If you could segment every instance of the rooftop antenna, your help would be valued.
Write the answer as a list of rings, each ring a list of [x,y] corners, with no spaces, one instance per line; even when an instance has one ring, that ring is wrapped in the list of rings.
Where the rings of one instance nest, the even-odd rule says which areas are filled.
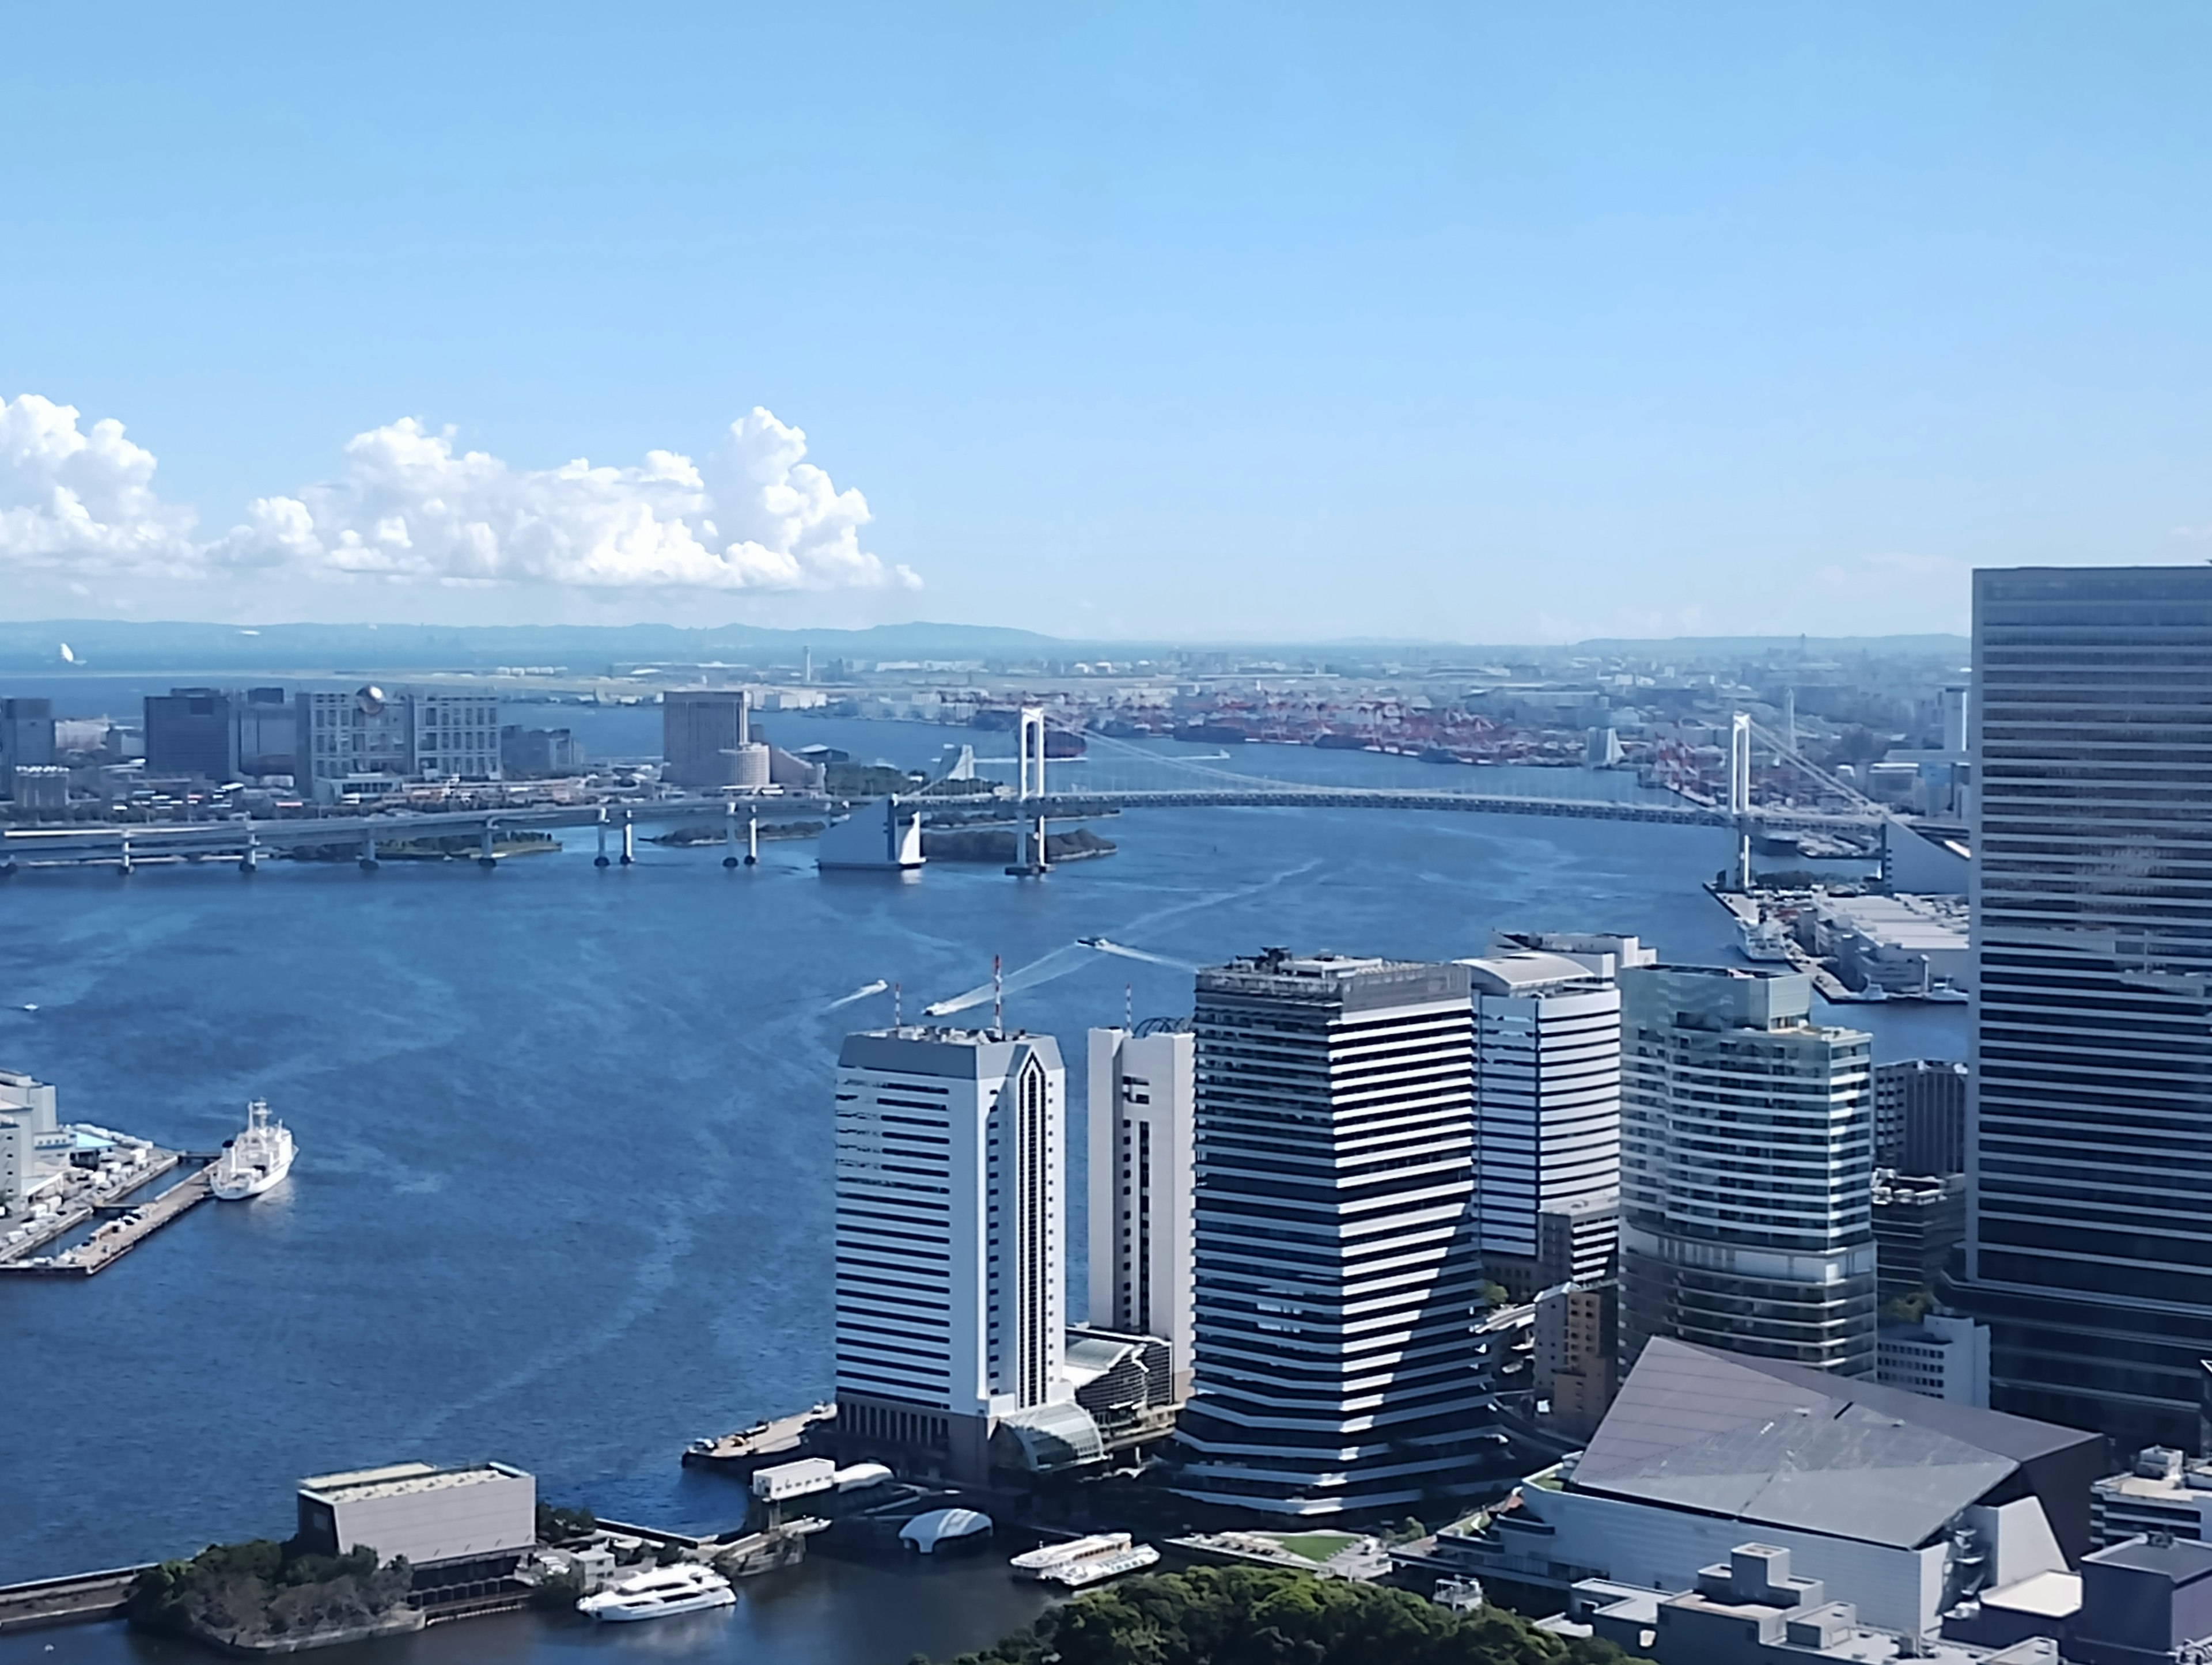
[[[902,984],[896,980],[892,984],[894,1030],[902,1027]]]
[[[1126,982],[1125,987],[1125,1030],[1133,1033],[1134,1029],[1133,1018],[1133,982]]]
[[[995,1033],[1004,1033],[1003,993],[1003,982],[1000,956],[994,954],[993,976],[994,1014],[994,1030]]]

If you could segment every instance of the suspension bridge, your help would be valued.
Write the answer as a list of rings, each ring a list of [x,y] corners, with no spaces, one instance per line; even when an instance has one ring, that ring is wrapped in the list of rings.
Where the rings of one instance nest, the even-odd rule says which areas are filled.
[[[1341,808],[1611,820],[1733,829],[1744,840],[1767,833],[1819,833],[1860,842],[1877,836],[1891,813],[1823,772],[1743,716],[1735,723],[1727,799],[1705,802],[1617,770],[1429,763],[1401,756],[1259,744],[1194,755],[1173,743],[1148,744],[1057,726],[1036,707],[1022,712],[1016,757],[975,757],[972,743],[949,744],[944,762],[889,807],[936,821],[1014,822],[1023,831],[1018,872],[1042,872],[1046,823],[1150,808]],[[503,838],[559,829],[596,829],[598,865],[632,865],[640,827],[720,822],[728,867],[756,865],[761,819],[834,818],[852,806],[823,793],[684,795],[590,804],[413,811],[262,819],[234,817],[167,823],[76,823],[0,829],[0,878],[27,866],[112,866],[126,873],[147,862],[232,860],[249,872],[269,855],[352,850],[372,870],[381,848],[473,842],[480,866],[495,867]],[[1753,759],[1759,749],[1810,791],[1811,801],[1755,799]]]

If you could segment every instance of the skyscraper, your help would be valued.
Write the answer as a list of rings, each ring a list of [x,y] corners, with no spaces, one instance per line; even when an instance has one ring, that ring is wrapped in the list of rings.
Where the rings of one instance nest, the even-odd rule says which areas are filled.
[[[50,699],[12,696],[0,700],[0,796],[12,795],[15,768],[52,765],[55,760],[55,726]]]
[[[1292,1516],[1419,1507],[1464,1494],[1493,1474],[1501,1444],[1474,1335],[1480,1284],[1470,1202],[1472,1128],[1469,987],[1466,967],[1295,955],[1273,951],[1198,975],[1196,1000],[1195,1364],[1194,1394],[1177,1431],[1176,1489],[1190,1497]]]
[[[912,1467],[968,1480],[985,1475],[990,1433],[1004,1419],[1073,1399],[1063,1370],[1065,1340],[1063,1220],[1065,1076],[1057,1043],[1048,1036],[908,1026],[848,1036],[840,1054],[836,1122],[836,1379],[841,1439],[904,1453]]]
[[[1630,1368],[1649,1339],[1661,1335],[1861,1377],[1875,1368],[1876,1256],[1870,1221],[1873,1127],[1869,1036],[1810,1024],[1811,981],[1802,974],[1656,965],[1622,973],[1622,1367]]]
[[[1973,742],[1976,994],[1969,1125],[1970,1215],[1964,1301],[1990,1322],[1992,1402],[2026,1414],[2107,1431],[2125,1448],[2197,1443],[2199,1359],[2212,1356],[2212,568],[1983,570],[1975,574]]]
[[[1103,1027],[1090,1030],[1088,1065],[1089,1322],[1103,1329],[1155,1336],[1168,1342],[1177,1396],[1187,1391],[1192,1364],[1192,1210],[1194,1036],[1186,1029],[1146,1024],[1134,1031]]]
[[[1617,1267],[1621,1029],[1617,971],[1655,958],[1635,938],[1500,936],[1485,957],[1468,960],[1474,1016],[1476,1206],[1485,1274],[1522,1301],[1554,1283],[1610,1279]]]
[[[767,757],[751,750],[748,692],[741,689],[720,690],[671,690],[663,696],[664,755],[666,779],[673,784],[701,787],[768,784]]]

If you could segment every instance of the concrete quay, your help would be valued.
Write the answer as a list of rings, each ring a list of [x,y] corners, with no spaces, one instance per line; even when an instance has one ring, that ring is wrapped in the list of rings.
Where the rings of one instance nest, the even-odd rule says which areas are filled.
[[[0,1276],[33,1277],[90,1277],[107,1267],[161,1228],[211,1197],[215,1160],[208,1159],[198,1171],[146,1203],[133,1204],[120,1200],[82,1206],[63,1218],[63,1223],[33,1243],[15,1244],[6,1259],[0,1259]],[[86,1242],[58,1255],[47,1256],[32,1253],[38,1243],[48,1243],[101,1214],[113,1216]],[[148,1182],[188,1158],[180,1153],[170,1153],[168,1161],[147,1176]]]
[[[132,1566],[69,1577],[34,1581],[0,1588],[0,1633],[46,1626],[93,1622],[112,1618],[122,1611],[134,1582],[148,1567]]]

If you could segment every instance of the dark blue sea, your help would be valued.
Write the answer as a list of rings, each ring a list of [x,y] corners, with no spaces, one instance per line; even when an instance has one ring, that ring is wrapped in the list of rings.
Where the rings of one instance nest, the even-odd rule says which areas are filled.
[[[743,1512],[736,1486],[678,1466],[686,1442],[830,1394],[830,1073],[842,1032],[889,1019],[889,996],[834,1005],[873,979],[899,981],[908,1012],[988,981],[994,953],[1010,969],[1009,1022],[1058,1034],[1076,1067],[1089,1025],[1190,1009],[1188,972],[1072,947],[1095,935],[1192,964],[1273,944],[1425,958],[1480,952],[1494,927],[1634,931],[1679,961],[1730,958],[1729,918],[1698,886],[1728,860],[1726,834],[1622,823],[1346,809],[1142,811],[1098,824],[1121,851],[1024,883],[990,868],[933,866],[915,882],[816,874],[810,843],[768,843],[759,871],[726,872],[719,850],[641,849],[635,869],[595,870],[587,842],[481,872],[471,864],[190,868],[26,873],[0,887],[0,1063],[57,1084],[64,1114],[195,1150],[215,1146],[261,1096],[295,1129],[301,1154],[287,1185],[251,1205],[203,1206],[94,1280],[0,1284],[0,1583],[125,1564],[290,1528],[291,1489],[300,1475],[400,1460],[501,1460],[535,1472],[544,1497],[649,1524],[720,1528]],[[1037,1607],[993,1565],[933,1575],[821,1560],[747,1587],[735,1611],[606,1634],[515,1618],[455,1626],[369,1653],[390,1661],[548,1661],[577,1653],[886,1665],[981,1645]],[[964,732],[791,717],[769,721],[776,739],[920,765]],[[1215,766],[1287,777],[1431,784],[1457,771],[1364,755],[1249,748]],[[0,1638],[0,1663],[182,1657],[111,1625]],[[1964,1055],[1960,1008],[1850,1009],[1885,1057]],[[653,752],[654,714],[527,708],[514,718],[579,726],[601,756]],[[1528,789],[1635,791],[1628,777],[1538,769]]]

